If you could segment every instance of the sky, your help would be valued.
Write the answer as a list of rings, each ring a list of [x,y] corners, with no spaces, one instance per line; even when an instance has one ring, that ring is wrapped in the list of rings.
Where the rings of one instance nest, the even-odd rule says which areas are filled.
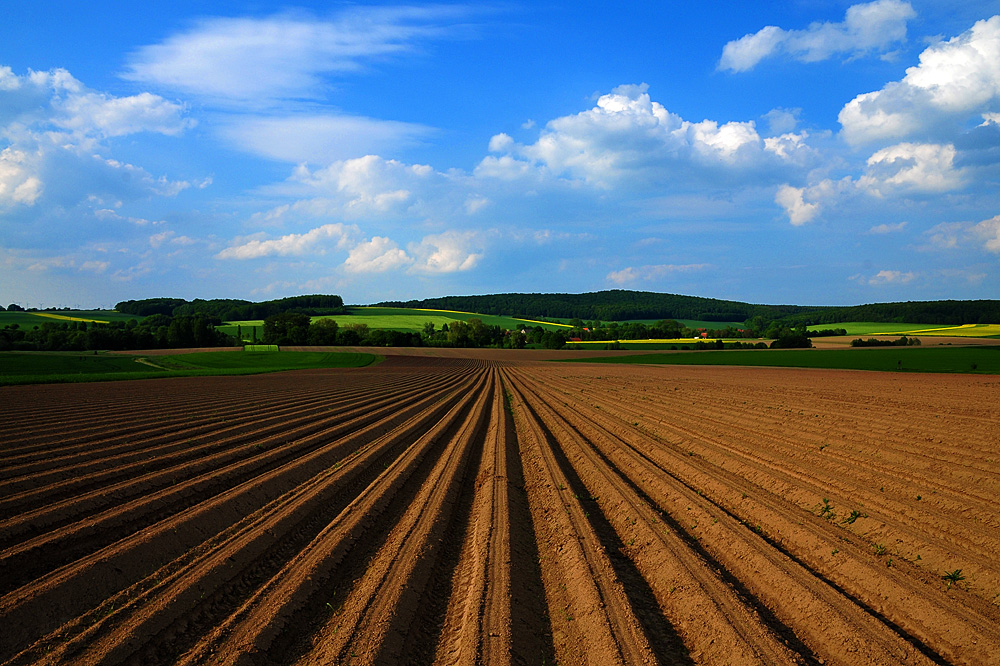
[[[772,304],[836,305],[915,300],[998,298],[1000,279],[1000,0],[709,2],[388,3],[171,1],[82,3],[39,0],[0,6],[0,302],[32,307],[111,307],[119,301],[154,297],[270,299],[309,293],[339,293],[350,304],[470,294],[634,289]]]

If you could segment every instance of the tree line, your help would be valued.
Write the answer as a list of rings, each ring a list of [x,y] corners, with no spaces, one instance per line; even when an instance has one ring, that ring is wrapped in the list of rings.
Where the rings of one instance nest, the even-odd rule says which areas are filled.
[[[213,347],[231,346],[242,343],[215,328],[222,322],[217,318],[198,316],[173,316],[154,314],[143,319],[102,323],[74,322],[45,322],[30,328],[13,324],[0,329],[0,351],[73,351]]]
[[[200,316],[215,317],[225,321],[256,320],[287,312],[293,312],[311,316],[342,314],[346,312],[342,297],[338,295],[313,294],[258,302],[235,299],[196,299],[192,301],[176,298],[156,298],[124,301],[116,304],[115,309],[120,312],[140,316],[159,314],[171,316]]]

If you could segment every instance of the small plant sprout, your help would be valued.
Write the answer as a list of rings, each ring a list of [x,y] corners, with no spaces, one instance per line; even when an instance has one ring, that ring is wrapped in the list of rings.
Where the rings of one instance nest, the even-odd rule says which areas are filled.
[[[946,581],[947,585],[947,589],[951,590],[950,589],[952,585],[961,581],[965,579],[961,572],[961,569],[956,569],[950,572],[946,571],[942,576],[942,579]]]
[[[880,556],[885,554],[886,552],[886,548],[884,545],[880,544],[874,544],[873,548],[874,548],[876,554]]]
[[[862,517],[862,513],[857,510],[852,510],[849,516],[845,518],[842,522],[842,524],[846,523],[847,524],[852,524],[860,517]]]
[[[836,515],[833,508],[830,504],[829,498],[822,498],[822,504],[817,507],[819,512],[819,516],[827,519],[828,520],[833,519]]]

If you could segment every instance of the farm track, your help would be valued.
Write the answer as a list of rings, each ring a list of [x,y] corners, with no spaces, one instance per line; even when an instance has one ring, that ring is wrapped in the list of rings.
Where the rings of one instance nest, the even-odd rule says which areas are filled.
[[[559,663],[982,664],[1000,654],[1000,515],[993,500],[1000,491],[1000,382],[995,378],[729,368],[654,368],[543,364],[473,352],[466,358],[389,357],[380,367],[239,377],[3,388],[6,427],[0,457],[0,664],[483,664]],[[941,574],[960,568],[966,578],[948,587]]]

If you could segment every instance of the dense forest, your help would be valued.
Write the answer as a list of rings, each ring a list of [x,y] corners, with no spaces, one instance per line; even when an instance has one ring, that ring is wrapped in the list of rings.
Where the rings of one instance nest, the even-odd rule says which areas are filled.
[[[452,296],[420,300],[383,302],[377,305],[385,307],[431,308],[527,317],[593,320],[604,321],[682,319],[716,322],[755,322],[754,329],[765,329],[772,321],[793,328],[803,325],[811,326],[846,321],[862,321],[888,323],[965,324],[1000,322],[1000,300],[956,300],[867,304],[855,306],[821,306],[765,305],[662,293],[619,290],[610,290],[580,294],[529,294],[517,293],[471,296]]]
[[[807,312],[814,308],[788,305],[756,305],[740,302],[670,294],[621,290],[611,290],[579,294],[527,294],[515,293],[474,296],[452,296],[420,300],[383,302],[377,305],[386,307],[429,308],[474,312],[484,314],[522,316],[532,318],[545,317],[605,321],[683,319],[722,322],[742,322],[754,316],[762,316],[771,319]]]
[[[291,297],[260,302],[254,302],[236,299],[196,299],[191,301],[175,298],[156,298],[124,301],[117,304],[114,309],[122,313],[143,316],[158,314],[173,316],[193,316],[216,317],[224,321],[264,319],[274,315],[290,312],[314,316],[341,314],[345,312],[342,297],[338,295],[322,295],[316,294]]]

